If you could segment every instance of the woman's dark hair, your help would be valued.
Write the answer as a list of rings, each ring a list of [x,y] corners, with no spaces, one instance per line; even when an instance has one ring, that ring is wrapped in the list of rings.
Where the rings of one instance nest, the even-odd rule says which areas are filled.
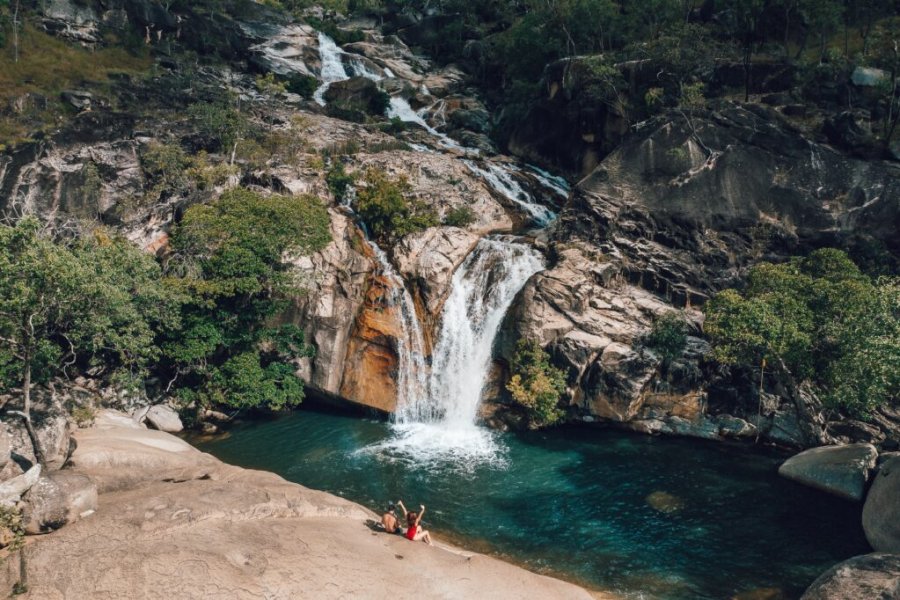
[[[389,512],[394,512],[395,508],[395,505],[393,504],[388,504],[386,510]]]
[[[417,513],[413,512],[408,512],[407,515],[407,522],[409,526],[415,525],[417,517]]]

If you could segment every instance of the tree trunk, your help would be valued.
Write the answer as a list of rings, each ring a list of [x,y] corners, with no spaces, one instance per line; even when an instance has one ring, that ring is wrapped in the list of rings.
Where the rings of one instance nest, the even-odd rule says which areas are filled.
[[[835,440],[824,430],[825,420],[819,410],[820,406],[819,401],[809,388],[803,391],[794,379],[783,360],[779,358],[777,372],[779,386],[794,406],[800,428],[804,438],[804,442],[809,446],[828,445]]]
[[[25,361],[23,383],[23,418],[27,432],[29,436],[37,462],[44,468],[46,468],[46,460],[40,444],[39,439],[33,425],[31,417],[31,373],[30,354],[25,354]]]

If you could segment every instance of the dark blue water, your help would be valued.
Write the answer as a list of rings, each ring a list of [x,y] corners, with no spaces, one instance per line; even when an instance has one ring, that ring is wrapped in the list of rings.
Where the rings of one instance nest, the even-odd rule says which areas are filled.
[[[775,471],[785,455],[773,451],[692,440],[656,438],[593,428],[574,428],[498,436],[504,450],[505,466],[438,466],[423,470],[413,461],[362,451],[393,436],[390,424],[305,410],[277,420],[240,424],[227,437],[197,444],[203,449],[232,464],[274,471],[290,480],[346,497],[378,511],[387,501],[402,498],[409,507],[427,504],[426,526],[438,535],[474,549],[509,558],[535,571],[558,575],[599,589],[619,591],[636,598],[721,599],[763,588],[778,588],[788,597],[797,597],[821,572],[845,558],[869,551],[860,527],[860,507],[779,479]]]

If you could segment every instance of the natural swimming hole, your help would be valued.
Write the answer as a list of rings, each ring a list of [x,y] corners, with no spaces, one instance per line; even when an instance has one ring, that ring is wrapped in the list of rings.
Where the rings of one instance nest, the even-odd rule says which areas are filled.
[[[593,427],[569,427],[543,432],[505,433],[482,432],[493,449],[493,456],[447,453],[445,461],[403,438],[408,433],[389,423],[304,409],[286,417],[238,424],[227,436],[198,444],[200,448],[232,464],[273,471],[307,487],[328,491],[380,511],[386,502],[401,499],[409,506],[427,505],[426,526],[440,538],[515,561],[532,570],[567,578],[591,587],[643,599],[722,599],[764,588],[777,588],[788,598],[797,597],[823,571],[846,558],[869,551],[860,524],[861,507],[778,478],[775,470],[787,454],[771,449],[676,438],[658,438]]]

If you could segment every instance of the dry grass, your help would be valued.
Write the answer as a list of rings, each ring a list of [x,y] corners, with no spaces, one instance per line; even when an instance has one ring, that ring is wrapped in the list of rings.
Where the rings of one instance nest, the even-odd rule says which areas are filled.
[[[15,56],[11,38],[7,42],[6,47],[0,49],[0,113],[6,112],[5,116],[0,116],[0,147],[20,140],[27,131],[42,128],[52,123],[62,110],[58,93],[64,89],[107,84],[110,73],[125,72],[136,73],[146,71],[153,62],[145,52],[135,56],[122,48],[107,48],[94,51],[70,45],[27,24],[20,35],[19,62],[14,61]],[[47,98],[47,109],[28,110],[19,115],[5,110],[16,99],[28,93],[40,94]]]

